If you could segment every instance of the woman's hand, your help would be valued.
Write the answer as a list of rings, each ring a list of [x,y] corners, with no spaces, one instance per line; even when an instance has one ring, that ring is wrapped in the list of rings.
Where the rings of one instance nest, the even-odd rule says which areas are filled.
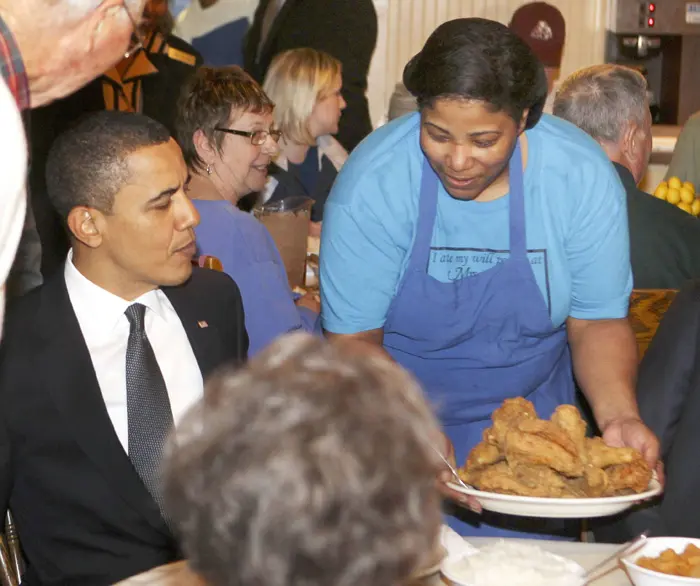
[[[639,450],[651,468],[656,471],[659,481],[663,486],[664,480],[664,473],[663,464],[659,458],[660,449],[658,440],[654,434],[639,418],[629,417],[610,421],[603,430],[603,439],[608,446],[615,447],[630,447]]]
[[[310,222],[309,229],[309,236],[318,238],[321,234],[322,223],[320,222]]]
[[[296,307],[304,307],[313,311],[316,313],[320,313],[320,297],[316,294],[310,293],[306,293],[295,301]]]
[[[456,480],[453,475],[448,466],[443,464],[443,469],[439,472],[437,480],[437,486],[438,490],[443,497],[456,502],[476,513],[481,513],[482,508],[479,502],[473,497],[454,490],[447,486],[447,482],[456,483]],[[455,458],[454,447],[449,439],[445,434],[441,434],[442,445],[436,446],[455,469],[457,468]]]

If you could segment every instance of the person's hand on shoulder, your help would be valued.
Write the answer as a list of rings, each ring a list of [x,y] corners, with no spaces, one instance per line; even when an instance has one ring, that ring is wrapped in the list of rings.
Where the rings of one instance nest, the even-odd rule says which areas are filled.
[[[320,299],[319,295],[315,293],[311,293],[307,292],[295,301],[296,307],[304,307],[316,313],[320,313],[321,308],[320,305]]]

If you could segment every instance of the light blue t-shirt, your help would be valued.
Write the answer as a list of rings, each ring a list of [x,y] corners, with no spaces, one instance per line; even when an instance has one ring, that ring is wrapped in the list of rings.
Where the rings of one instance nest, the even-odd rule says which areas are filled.
[[[598,144],[576,126],[546,114],[534,128],[527,131],[528,158],[524,175],[527,245],[531,266],[555,327],[561,325],[569,316],[580,319],[609,319],[626,317],[632,284],[625,192],[616,171]],[[356,148],[340,172],[325,207],[320,266],[323,328],[334,333],[355,333],[382,327],[408,262],[415,235],[424,156],[419,145],[420,115],[414,112],[376,130]],[[428,273],[442,282],[454,281],[490,269],[509,255],[509,195],[490,202],[463,201],[451,197],[440,183]]]

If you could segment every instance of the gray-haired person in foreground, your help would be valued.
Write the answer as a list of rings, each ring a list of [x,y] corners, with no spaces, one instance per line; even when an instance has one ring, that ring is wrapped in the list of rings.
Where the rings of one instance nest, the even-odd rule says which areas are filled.
[[[0,53],[0,85],[8,85],[19,111],[41,106],[72,93],[107,70],[139,42],[134,37],[134,25],[140,20],[145,0],[0,0],[0,46],[4,48]],[[24,154],[21,166],[10,160],[4,151],[18,153],[28,150],[25,142],[7,131],[8,123],[3,117],[3,143],[0,147],[0,175],[4,183],[0,188],[0,201],[3,205],[2,210],[0,241],[2,260],[0,264],[0,281],[4,282],[7,272],[11,269],[7,286],[8,296],[18,296],[41,284],[41,246],[31,205],[25,205],[25,187],[18,187],[6,178],[18,170],[24,173]],[[9,104],[0,103],[6,111],[1,113],[10,115]],[[0,305],[4,302],[0,293]],[[24,222],[23,229],[18,228]]]
[[[619,65],[605,64],[581,69],[563,81],[556,95],[553,108],[554,114],[574,124],[592,136],[601,146],[615,166],[626,191],[629,222],[631,262],[635,289],[678,289],[687,279],[700,277],[700,222],[681,209],[641,191],[637,186],[646,173],[652,149],[652,131],[646,81],[642,74],[633,69]]]
[[[211,586],[384,586],[404,584],[435,548],[441,520],[435,479],[439,466],[432,444],[439,439],[439,428],[415,381],[400,367],[361,342],[331,344],[306,334],[291,334],[279,339],[241,370],[225,372],[209,381],[205,397],[180,424],[165,465],[165,501],[191,567]]]

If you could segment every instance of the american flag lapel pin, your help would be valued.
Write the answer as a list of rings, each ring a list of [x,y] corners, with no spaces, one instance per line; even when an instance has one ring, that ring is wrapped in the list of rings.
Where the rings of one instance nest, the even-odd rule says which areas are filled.
[[[202,320],[197,322],[199,327],[203,329],[208,327],[208,323],[207,322]]]

